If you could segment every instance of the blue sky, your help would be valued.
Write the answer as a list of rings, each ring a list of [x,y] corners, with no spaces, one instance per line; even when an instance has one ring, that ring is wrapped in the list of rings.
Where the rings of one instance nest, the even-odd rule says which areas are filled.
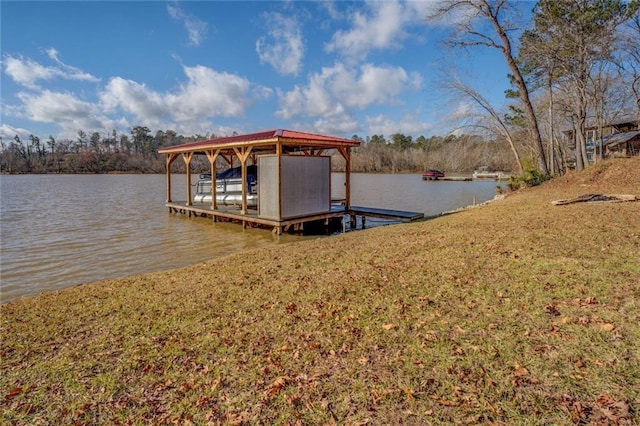
[[[424,19],[437,3],[429,1],[401,2],[389,1],[323,1],[229,1],[197,2],[125,1],[100,2],[86,1],[54,2],[0,1],[2,58],[0,135],[5,139],[32,134],[42,137],[76,138],[78,130],[89,132],[126,132],[140,124],[154,131],[172,129],[183,135],[225,135],[283,128],[345,137],[400,133],[416,136],[445,135],[457,126],[456,115],[470,108],[465,100],[457,99],[441,89],[442,82],[456,73],[467,83],[497,105],[503,104],[508,72],[503,58],[495,51],[480,49],[468,53],[443,47],[444,36],[453,23],[430,24]],[[529,10],[533,4],[521,3]]]

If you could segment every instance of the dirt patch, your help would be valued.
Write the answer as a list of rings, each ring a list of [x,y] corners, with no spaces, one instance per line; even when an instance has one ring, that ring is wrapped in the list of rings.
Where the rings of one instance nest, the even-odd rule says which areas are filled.
[[[640,188],[640,156],[630,157],[606,161],[590,167],[583,171],[579,172],[572,171],[565,175],[551,181],[547,184],[555,189],[563,189],[572,190],[586,187],[593,188],[601,188],[605,190],[615,189],[619,191],[625,190],[638,192]]]

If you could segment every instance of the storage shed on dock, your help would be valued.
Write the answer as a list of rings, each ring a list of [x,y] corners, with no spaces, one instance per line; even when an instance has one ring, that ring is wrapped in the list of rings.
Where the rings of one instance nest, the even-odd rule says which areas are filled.
[[[350,184],[351,148],[360,146],[360,141],[281,129],[224,137],[162,148],[157,151],[166,155],[166,204],[170,211],[212,216],[214,220],[222,219],[241,221],[243,225],[254,224],[272,226],[275,232],[280,233],[289,227],[302,228],[305,222],[325,220],[341,216],[350,211]],[[195,155],[206,156],[210,164],[212,178],[215,183],[217,159],[221,157],[231,166],[240,163],[243,183],[247,181],[247,166],[256,165],[258,170],[258,209],[249,209],[247,201],[247,184],[242,184],[242,201],[238,209],[218,205],[216,201],[216,184],[211,185],[211,204],[194,203],[192,194],[191,163]],[[331,201],[331,163],[329,154],[338,151],[345,161],[345,198],[337,209]],[[172,201],[171,165],[178,157],[182,157],[187,170],[186,201]]]

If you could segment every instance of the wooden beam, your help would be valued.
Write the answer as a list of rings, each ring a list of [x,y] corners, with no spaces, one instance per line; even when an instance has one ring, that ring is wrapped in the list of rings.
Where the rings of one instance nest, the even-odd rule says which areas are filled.
[[[221,157],[226,161],[230,168],[231,167],[233,166],[233,157],[225,154],[222,154]]]
[[[169,153],[166,158],[166,202],[170,203],[172,201],[171,196],[171,165],[176,158],[177,158],[178,154],[170,153]]]
[[[324,149],[319,149],[309,148],[307,149],[302,151],[303,155],[308,156],[314,156],[314,157],[323,155],[325,151]]]
[[[205,152],[210,163],[211,177],[211,197],[212,195],[211,205],[213,210],[217,210],[216,187],[216,170],[215,163],[220,153],[220,149]],[[215,215],[214,220],[215,222]]]
[[[187,197],[186,206],[192,206],[191,195],[191,171],[190,166],[192,158],[194,153],[192,152],[186,152],[182,153],[182,157],[185,163],[186,168],[187,182]]]
[[[348,212],[351,206],[350,194],[351,184],[350,173],[351,175],[350,148],[348,147],[340,147],[339,150],[346,162],[345,169],[345,198],[346,202],[345,207]]]
[[[242,192],[242,201],[241,214],[247,214],[247,168],[246,161],[250,154],[251,154],[252,148],[251,146],[245,148],[243,147],[233,148],[241,163],[241,170]]]

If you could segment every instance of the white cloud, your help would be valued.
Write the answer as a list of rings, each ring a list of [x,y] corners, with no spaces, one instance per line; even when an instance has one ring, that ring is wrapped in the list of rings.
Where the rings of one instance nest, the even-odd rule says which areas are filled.
[[[246,109],[253,101],[250,81],[240,76],[224,72],[219,72],[203,66],[183,67],[189,81],[182,85],[179,92],[168,96],[168,100],[174,112],[174,116],[179,121],[183,121],[193,116],[205,117],[218,116],[237,117],[243,115]]]
[[[130,80],[126,80],[120,77],[113,77],[109,82],[102,93],[100,95],[101,105],[107,113],[114,113],[120,110],[128,114],[132,114],[146,126],[156,126],[169,116],[170,111],[166,101],[161,94],[149,89],[144,85]]]
[[[181,22],[184,26],[188,33],[190,43],[198,47],[204,39],[207,33],[207,23],[194,16],[188,14],[176,5],[167,4],[167,11],[172,18]]]
[[[186,78],[184,82],[172,90],[162,92],[154,90],[142,83],[114,76],[98,93],[96,100],[85,100],[70,92],[64,92],[40,88],[35,82],[60,77],[97,80],[62,62],[57,51],[52,48],[46,51],[50,59],[56,63],[56,67],[46,67],[30,59],[10,56],[5,57],[4,64],[5,72],[18,82],[32,90],[19,92],[15,95],[19,102],[14,105],[2,103],[2,116],[9,117],[29,120],[35,123],[50,123],[61,129],[58,137],[76,134],[79,128],[88,131],[109,131],[113,129],[125,129],[133,123],[158,129],[171,128],[191,134],[195,132],[204,134],[213,130],[211,119],[215,117],[242,117],[250,106],[258,101],[270,98],[273,94],[272,89],[252,83],[244,77],[224,72],[219,72],[203,66],[183,67]],[[5,130],[13,132],[9,126],[5,126]]]
[[[138,121],[148,126],[163,128],[167,119],[183,125],[189,123],[199,123],[208,118],[217,116],[232,117],[241,117],[250,105],[257,100],[270,96],[270,90],[261,86],[255,86],[248,80],[237,75],[216,71],[203,66],[188,67],[183,66],[187,80],[173,92],[162,93],[152,90],[143,84],[117,77],[111,79],[100,96],[102,106],[109,112],[121,111],[135,116]]]
[[[434,128],[433,124],[428,123],[421,121],[418,117],[411,115],[404,116],[399,120],[394,120],[384,115],[379,115],[371,117],[366,117],[366,126],[365,133],[369,135],[379,134],[384,135],[387,137],[393,134],[399,133],[407,135],[424,135],[425,133],[432,132]]]
[[[105,116],[97,107],[96,105],[89,102],[83,101],[68,93],[58,93],[45,90],[38,94],[34,94],[22,92],[18,94],[18,98],[21,100],[25,118],[37,122],[54,123],[64,128],[92,130],[97,129],[107,129],[112,128],[112,121]]]
[[[342,64],[337,64],[332,67],[323,68],[321,72],[310,75],[307,86],[302,87],[297,85],[290,91],[286,93],[280,93],[280,108],[276,114],[280,117],[286,119],[296,115],[320,116],[327,117],[343,114],[350,108],[358,108],[362,109],[374,104],[397,104],[401,103],[399,96],[403,91],[419,89],[423,80],[417,73],[407,73],[402,67],[380,66],[369,64],[362,65],[358,71],[349,69]]]
[[[364,59],[371,50],[381,50],[400,47],[402,41],[409,36],[405,29],[409,26],[424,21],[429,8],[433,7],[434,2],[425,2],[421,1],[413,2],[389,1],[367,1],[364,8],[359,8],[353,11],[349,17],[351,29],[337,31],[333,36],[331,41],[324,46],[328,52],[338,52],[345,60],[354,61]]]
[[[43,66],[29,59],[17,58],[10,56],[6,56],[3,61],[4,68],[4,72],[17,83],[32,89],[37,88],[36,81],[39,80],[48,80],[53,78],[55,73],[53,68]]]
[[[352,115],[344,114],[328,118],[324,117],[314,121],[313,126],[315,132],[323,134],[345,134],[356,133],[361,129],[361,125]]]
[[[58,58],[56,50],[52,48],[47,51],[48,55],[59,67],[48,66],[44,66],[28,58],[24,58],[21,56],[15,57],[7,54],[3,59],[4,72],[17,83],[31,89],[38,89],[37,81],[42,80],[52,80],[55,78],[60,78],[70,80],[93,82],[98,82],[100,79],[77,68],[65,64]]]
[[[468,119],[470,115],[473,115],[477,113],[477,109],[476,104],[466,101],[462,101],[464,102],[459,102],[452,112],[451,116],[453,120],[459,120]]]
[[[326,11],[330,18],[334,20],[338,20],[342,18],[342,15],[340,11],[336,6],[336,3],[332,1],[323,1],[325,2],[320,2],[319,5],[321,7]]]
[[[13,140],[17,134],[22,140],[26,138],[33,133],[26,129],[18,127],[14,127],[3,123],[0,127],[0,137],[2,138],[4,143],[8,145]]]
[[[285,75],[298,75],[301,69],[305,48],[299,22],[293,17],[286,17],[278,13],[265,13],[263,18],[268,24],[270,29],[267,37],[262,37],[257,40],[256,45],[256,50],[262,63],[270,64],[278,73]]]

